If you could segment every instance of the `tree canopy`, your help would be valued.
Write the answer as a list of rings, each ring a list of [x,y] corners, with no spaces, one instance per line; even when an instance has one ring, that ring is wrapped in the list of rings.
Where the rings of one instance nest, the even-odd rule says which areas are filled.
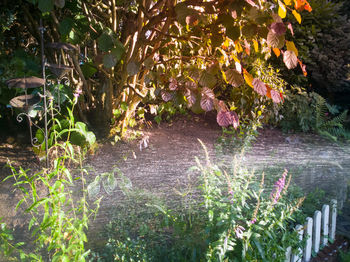
[[[83,89],[83,95],[79,102],[80,117],[94,126],[110,127],[112,117],[117,118],[114,127],[123,132],[134,115],[139,104],[174,101],[179,104],[186,104],[195,113],[217,110],[217,121],[219,125],[238,127],[240,112],[236,112],[241,101],[235,101],[234,93],[239,93],[248,88],[253,91],[255,99],[264,99],[273,103],[280,103],[283,99],[283,86],[271,82],[266,72],[255,70],[253,64],[261,60],[267,60],[272,54],[281,58],[288,70],[299,66],[306,75],[305,65],[298,58],[298,51],[293,42],[293,28],[290,22],[286,20],[287,13],[291,13],[296,21],[301,24],[303,10],[311,12],[312,8],[306,0],[187,0],[183,1],[171,0],[140,0],[136,1],[114,0],[85,1],[81,0],[24,0],[16,2],[4,1],[2,10],[2,53],[9,55],[1,60],[17,57],[20,48],[33,57],[39,54],[39,40],[38,21],[42,17],[45,29],[45,42],[67,42],[77,46],[77,50],[68,56],[46,47],[45,52],[48,60],[58,63],[60,59],[76,68],[70,76],[77,89]],[[33,58],[23,62],[28,68],[33,69]],[[20,72],[16,70],[12,76],[17,76]],[[22,74],[27,73],[22,65]],[[116,115],[115,110],[122,113]]]

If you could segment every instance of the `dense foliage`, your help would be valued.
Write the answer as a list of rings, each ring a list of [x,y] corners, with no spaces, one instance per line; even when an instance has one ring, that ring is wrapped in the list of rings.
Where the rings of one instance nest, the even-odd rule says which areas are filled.
[[[345,3],[336,3],[324,0],[318,1],[313,1],[309,1],[313,8],[313,12],[304,14],[303,18],[303,22],[299,27],[295,27],[295,31],[296,45],[299,50],[300,56],[307,66],[310,76],[308,79],[312,89],[317,92],[332,99],[340,92],[349,92],[350,88],[350,83],[349,79],[350,73],[350,60],[349,56],[350,40],[350,24],[348,14],[341,15],[342,7]],[[290,81],[294,84],[298,84],[294,81]]]
[[[1,47],[3,72],[1,80],[13,76],[33,74],[38,67],[34,59],[29,62],[19,59],[21,70],[12,70],[4,64],[15,64],[18,52],[24,52],[30,56],[38,55],[39,48],[38,21],[42,17],[45,27],[45,42],[65,41],[76,45],[79,51],[63,57],[49,49],[45,49],[48,61],[58,63],[60,59],[76,68],[70,77],[73,83],[82,88],[84,96],[80,99],[78,109],[84,121],[102,129],[108,128],[114,116],[114,132],[124,132],[141,102],[145,104],[157,104],[161,101],[167,102],[171,100],[176,104],[185,104],[197,113],[216,109],[218,115],[217,120],[220,125],[238,127],[241,113],[235,104],[241,103],[232,96],[226,97],[225,93],[239,93],[241,89],[251,88],[260,97],[266,97],[275,103],[280,103],[283,99],[283,89],[266,82],[254,70],[252,62],[258,58],[264,60],[270,56],[272,51],[281,55],[288,70],[299,66],[304,70],[303,64],[297,57],[298,52],[293,42],[291,33],[293,29],[290,23],[283,20],[289,12],[297,22],[301,22],[301,14],[304,10],[311,11],[311,7],[306,0],[264,1],[243,0],[235,1],[214,1],[210,2],[193,0],[181,1],[117,1],[113,0],[97,1],[58,1],[31,0],[16,2],[5,1],[2,5],[2,23],[1,37],[4,41]],[[243,113],[248,117],[255,113],[251,111]],[[17,32],[25,32],[23,36]],[[152,110],[146,106],[145,110]]]

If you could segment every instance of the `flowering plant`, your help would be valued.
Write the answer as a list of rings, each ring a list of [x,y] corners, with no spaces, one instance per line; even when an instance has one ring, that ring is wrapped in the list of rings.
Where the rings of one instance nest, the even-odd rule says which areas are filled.
[[[286,248],[290,246],[295,248],[299,245],[297,241],[297,235],[292,229],[293,215],[299,208],[303,199],[291,199],[285,198],[291,178],[286,169],[270,191],[264,185],[265,181],[264,174],[260,176],[239,165],[239,159],[235,159],[232,169],[222,168],[212,164],[207,156],[206,165],[202,165],[198,160],[196,169],[201,172],[202,184],[201,188],[204,200],[203,204],[208,217],[205,223],[205,242],[209,243],[206,252],[206,260],[211,261],[223,261],[227,260],[248,261],[284,261]]]

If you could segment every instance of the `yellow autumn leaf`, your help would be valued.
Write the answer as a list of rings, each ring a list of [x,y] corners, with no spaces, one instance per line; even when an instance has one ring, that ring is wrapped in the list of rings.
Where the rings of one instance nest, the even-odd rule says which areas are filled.
[[[301,15],[295,10],[293,10],[292,13],[296,19],[299,23],[300,25],[301,23]]]
[[[292,0],[284,0],[285,5],[290,6],[288,5],[292,5]]]
[[[292,51],[296,54],[297,57],[298,55],[298,50],[295,46],[295,45],[293,41],[286,41],[286,44],[287,50]]]
[[[226,83],[228,83],[226,76],[224,72],[225,71],[221,71],[222,75],[223,78]]]
[[[240,61],[232,52],[230,56],[233,60],[234,59],[235,62],[240,63]]]
[[[258,43],[254,38],[253,43],[254,49],[256,53],[259,51],[259,44]]]
[[[239,53],[243,52],[243,49],[241,45],[237,39],[235,42],[234,41],[236,51]]]
[[[244,78],[246,82],[250,87],[254,88],[252,83],[254,78],[253,77],[248,71],[245,70],[247,69],[243,69],[243,72]]]
[[[230,39],[226,38],[222,45],[222,48],[226,50],[229,46],[229,40]]]
[[[279,5],[278,14],[282,19],[286,17],[286,15],[287,11],[285,5],[280,1],[278,1]]]

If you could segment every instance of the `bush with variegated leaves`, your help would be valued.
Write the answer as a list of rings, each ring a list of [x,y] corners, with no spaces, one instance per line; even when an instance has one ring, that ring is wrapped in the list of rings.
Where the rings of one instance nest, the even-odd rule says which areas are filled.
[[[305,68],[298,56],[298,52],[289,33],[294,30],[287,18],[287,14],[293,14],[292,18],[300,22],[303,12],[312,10],[307,0],[246,0],[206,1],[198,0],[120,1],[109,0],[96,2],[86,1],[82,4],[76,1],[32,0],[20,6],[9,2],[7,9],[16,10],[18,14],[11,25],[6,27],[6,39],[20,37],[15,31],[15,22],[32,35],[34,45],[40,42],[31,22],[33,17],[44,15],[44,25],[46,29],[46,41],[64,41],[77,45],[85,56],[71,55],[72,59],[65,59],[75,69],[71,75],[72,82],[82,82],[83,98],[79,100],[81,116],[89,114],[90,126],[109,127],[114,110],[118,110],[122,113],[112,122],[115,131],[124,133],[130,121],[134,121],[136,109],[142,104],[168,102],[172,100],[175,104],[186,104],[196,113],[214,110],[218,112],[218,123],[223,126],[229,124],[236,127],[241,113],[233,104],[240,102],[220,95],[228,90],[250,88],[261,97],[266,97],[275,103],[283,102],[283,90],[276,89],[257,75],[251,63],[259,58],[265,60],[273,53],[280,56],[287,68],[291,69],[300,66],[304,72]],[[47,49],[47,57],[57,63],[58,55]],[[12,46],[8,46],[9,55],[16,49]],[[37,49],[29,49],[33,52]]]

